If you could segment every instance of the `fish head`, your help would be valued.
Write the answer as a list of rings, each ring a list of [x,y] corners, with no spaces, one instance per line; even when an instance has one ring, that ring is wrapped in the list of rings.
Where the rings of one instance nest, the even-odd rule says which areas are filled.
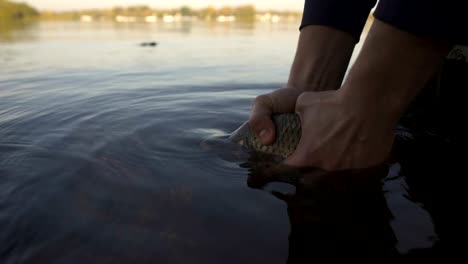
[[[253,139],[256,135],[254,133],[251,129],[248,122],[246,122],[230,134],[229,139],[232,142],[242,146],[247,147],[251,146],[251,143]]]

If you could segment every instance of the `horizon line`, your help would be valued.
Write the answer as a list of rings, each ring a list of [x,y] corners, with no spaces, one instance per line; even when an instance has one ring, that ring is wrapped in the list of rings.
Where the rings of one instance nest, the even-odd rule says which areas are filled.
[[[212,5],[208,5],[199,7],[195,7],[188,5],[182,5],[169,7],[149,5],[147,4],[140,4],[120,5],[116,5],[104,7],[92,7],[70,8],[57,8],[59,9],[51,8],[39,8],[33,5],[28,4],[41,12],[45,11],[62,12],[80,11],[87,10],[106,10],[116,8],[124,8],[140,6],[146,6],[152,9],[161,10],[170,10],[179,9],[183,7],[188,7],[194,10],[198,10],[211,7],[218,9],[225,7],[236,8],[234,7],[249,6],[254,6],[256,10],[261,12],[274,11],[280,11],[285,12],[283,11],[296,12],[303,12],[303,9],[293,8],[288,9],[286,8],[260,8],[254,4],[249,4],[227,5],[218,6]]]

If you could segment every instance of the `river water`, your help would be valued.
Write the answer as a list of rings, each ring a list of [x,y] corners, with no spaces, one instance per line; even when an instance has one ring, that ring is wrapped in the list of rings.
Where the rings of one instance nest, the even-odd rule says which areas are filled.
[[[438,170],[427,169],[427,163],[437,159],[429,149],[441,154],[441,148],[422,148],[427,141],[415,142],[411,133],[400,141],[407,148],[383,174],[383,189],[370,182],[367,189],[355,186],[347,180],[321,180],[311,189],[284,183],[272,183],[263,188],[251,187],[256,177],[251,167],[222,158],[222,153],[201,148],[199,143],[209,137],[227,134],[247,120],[253,97],[282,86],[286,82],[299,34],[297,23],[277,24],[167,23],[135,24],[62,22],[42,22],[0,32],[0,258],[3,263],[300,263],[299,259],[315,260],[322,256],[345,254],[368,256],[377,255],[381,261],[397,256],[430,256],[442,238],[436,224],[447,222],[439,207],[418,193],[418,184],[414,193],[407,175],[425,175]],[[138,45],[148,41],[159,42],[155,47]],[[344,182],[352,188],[338,188]]]

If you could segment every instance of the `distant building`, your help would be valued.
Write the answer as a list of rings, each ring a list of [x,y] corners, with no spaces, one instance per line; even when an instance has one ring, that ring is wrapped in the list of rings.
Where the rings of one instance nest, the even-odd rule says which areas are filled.
[[[273,15],[271,18],[271,22],[276,23],[278,23],[280,21],[280,17],[277,15]]]
[[[181,20],[181,16],[179,14],[173,15],[165,15],[167,14],[163,15],[163,22],[168,23],[177,22]]]
[[[91,22],[93,21],[93,17],[89,15],[82,15],[80,18],[81,21],[84,22]]]
[[[167,23],[180,22],[190,22],[196,20],[196,16],[182,15],[179,13],[178,13],[174,15],[165,14],[162,18],[163,22]]]
[[[266,14],[258,14],[256,15],[256,19],[262,22],[268,22],[277,23],[281,20],[280,16],[276,15],[273,15],[269,13],[264,13]]]
[[[147,16],[145,17],[145,21],[149,23],[153,23],[157,22],[158,19],[157,16],[153,15],[154,16]]]
[[[127,16],[117,15],[115,18],[116,21],[119,22],[123,23],[136,22],[137,18],[132,16]]]
[[[218,16],[216,20],[218,21],[216,22],[232,22],[236,20],[236,17],[231,15],[232,16],[227,16],[221,15],[219,16]]]

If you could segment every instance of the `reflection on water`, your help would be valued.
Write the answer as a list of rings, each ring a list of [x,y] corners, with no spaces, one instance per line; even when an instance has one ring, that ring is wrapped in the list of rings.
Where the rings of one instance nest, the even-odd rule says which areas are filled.
[[[288,263],[309,263],[319,260],[367,260],[378,263],[409,263],[406,261],[426,261],[463,255],[463,251],[458,243],[465,238],[461,231],[464,225],[461,220],[463,201],[463,195],[458,185],[461,178],[457,173],[462,167],[456,145],[448,144],[438,136],[422,133],[408,138],[398,137],[392,155],[392,162],[371,169],[332,173],[314,169],[297,169],[271,163],[253,156],[248,162],[240,163],[241,167],[249,168],[248,186],[252,188],[266,191],[286,204],[290,225]],[[289,192],[280,191],[268,186],[278,182],[290,184],[295,187],[295,191]]]
[[[370,170],[345,173],[327,173],[317,170],[302,171],[299,176],[304,178],[301,183],[294,182],[295,192],[285,193],[273,190],[271,193],[286,204],[291,228],[289,236],[289,251],[287,263],[310,263],[321,259],[334,260],[339,260],[344,258],[348,260],[371,260],[377,262],[388,261],[396,258],[398,254],[396,247],[397,241],[390,225],[391,213],[387,206],[381,184],[388,172],[384,167]],[[259,185],[279,180],[285,182],[285,173],[273,173],[267,176],[254,169],[248,178],[251,185]]]
[[[10,20],[6,19],[4,20],[0,20],[0,43],[3,42],[29,41],[33,40],[32,28],[37,25],[36,22],[38,21],[30,20]]]
[[[209,137],[226,135],[247,120],[253,97],[284,85],[298,36],[297,25],[249,24],[165,24],[143,25],[63,22],[38,24],[12,31],[10,40],[0,42],[0,256],[3,263],[295,263],[343,256],[370,258],[382,262],[403,258],[422,260],[455,250],[457,239],[465,238],[457,232],[460,225],[457,191],[461,186],[456,171],[462,164],[454,146],[431,134],[416,133],[398,141],[394,150],[395,158],[389,166],[374,170],[330,175],[314,171],[290,173],[258,159],[253,162],[227,148],[203,148],[199,144]],[[152,48],[138,46],[142,41],[157,41],[159,46]]]
[[[153,77],[150,81],[164,85],[173,82],[171,74],[177,71],[177,84],[250,83],[266,80],[271,82],[284,83],[284,73],[290,65],[298,34],[297,25],[289,24],[280,25],[260,24],[247,28],[241,23],[228,24],[199,22],[190,24],[182,23],[129,24],[108,22],[98,23],[62,22],[42,22],[37,24],[29,31],[15,31],[17,35],[28,34],[30,42],[0,43],[0,60],[7,58],[10,62],[3,70],[1,78],[7,80],[28,78],[31,74],[48,71],[51,78],[66,71],[71,75],[79,75],[85,73],[91,75],[98,72],[97,78],[113,77],[112,75],[138,72]],[[149,41],[158,41],[158,47],[154,49],[141,49],[139,43]],[[139,82],[138,78],[130,82]]]

